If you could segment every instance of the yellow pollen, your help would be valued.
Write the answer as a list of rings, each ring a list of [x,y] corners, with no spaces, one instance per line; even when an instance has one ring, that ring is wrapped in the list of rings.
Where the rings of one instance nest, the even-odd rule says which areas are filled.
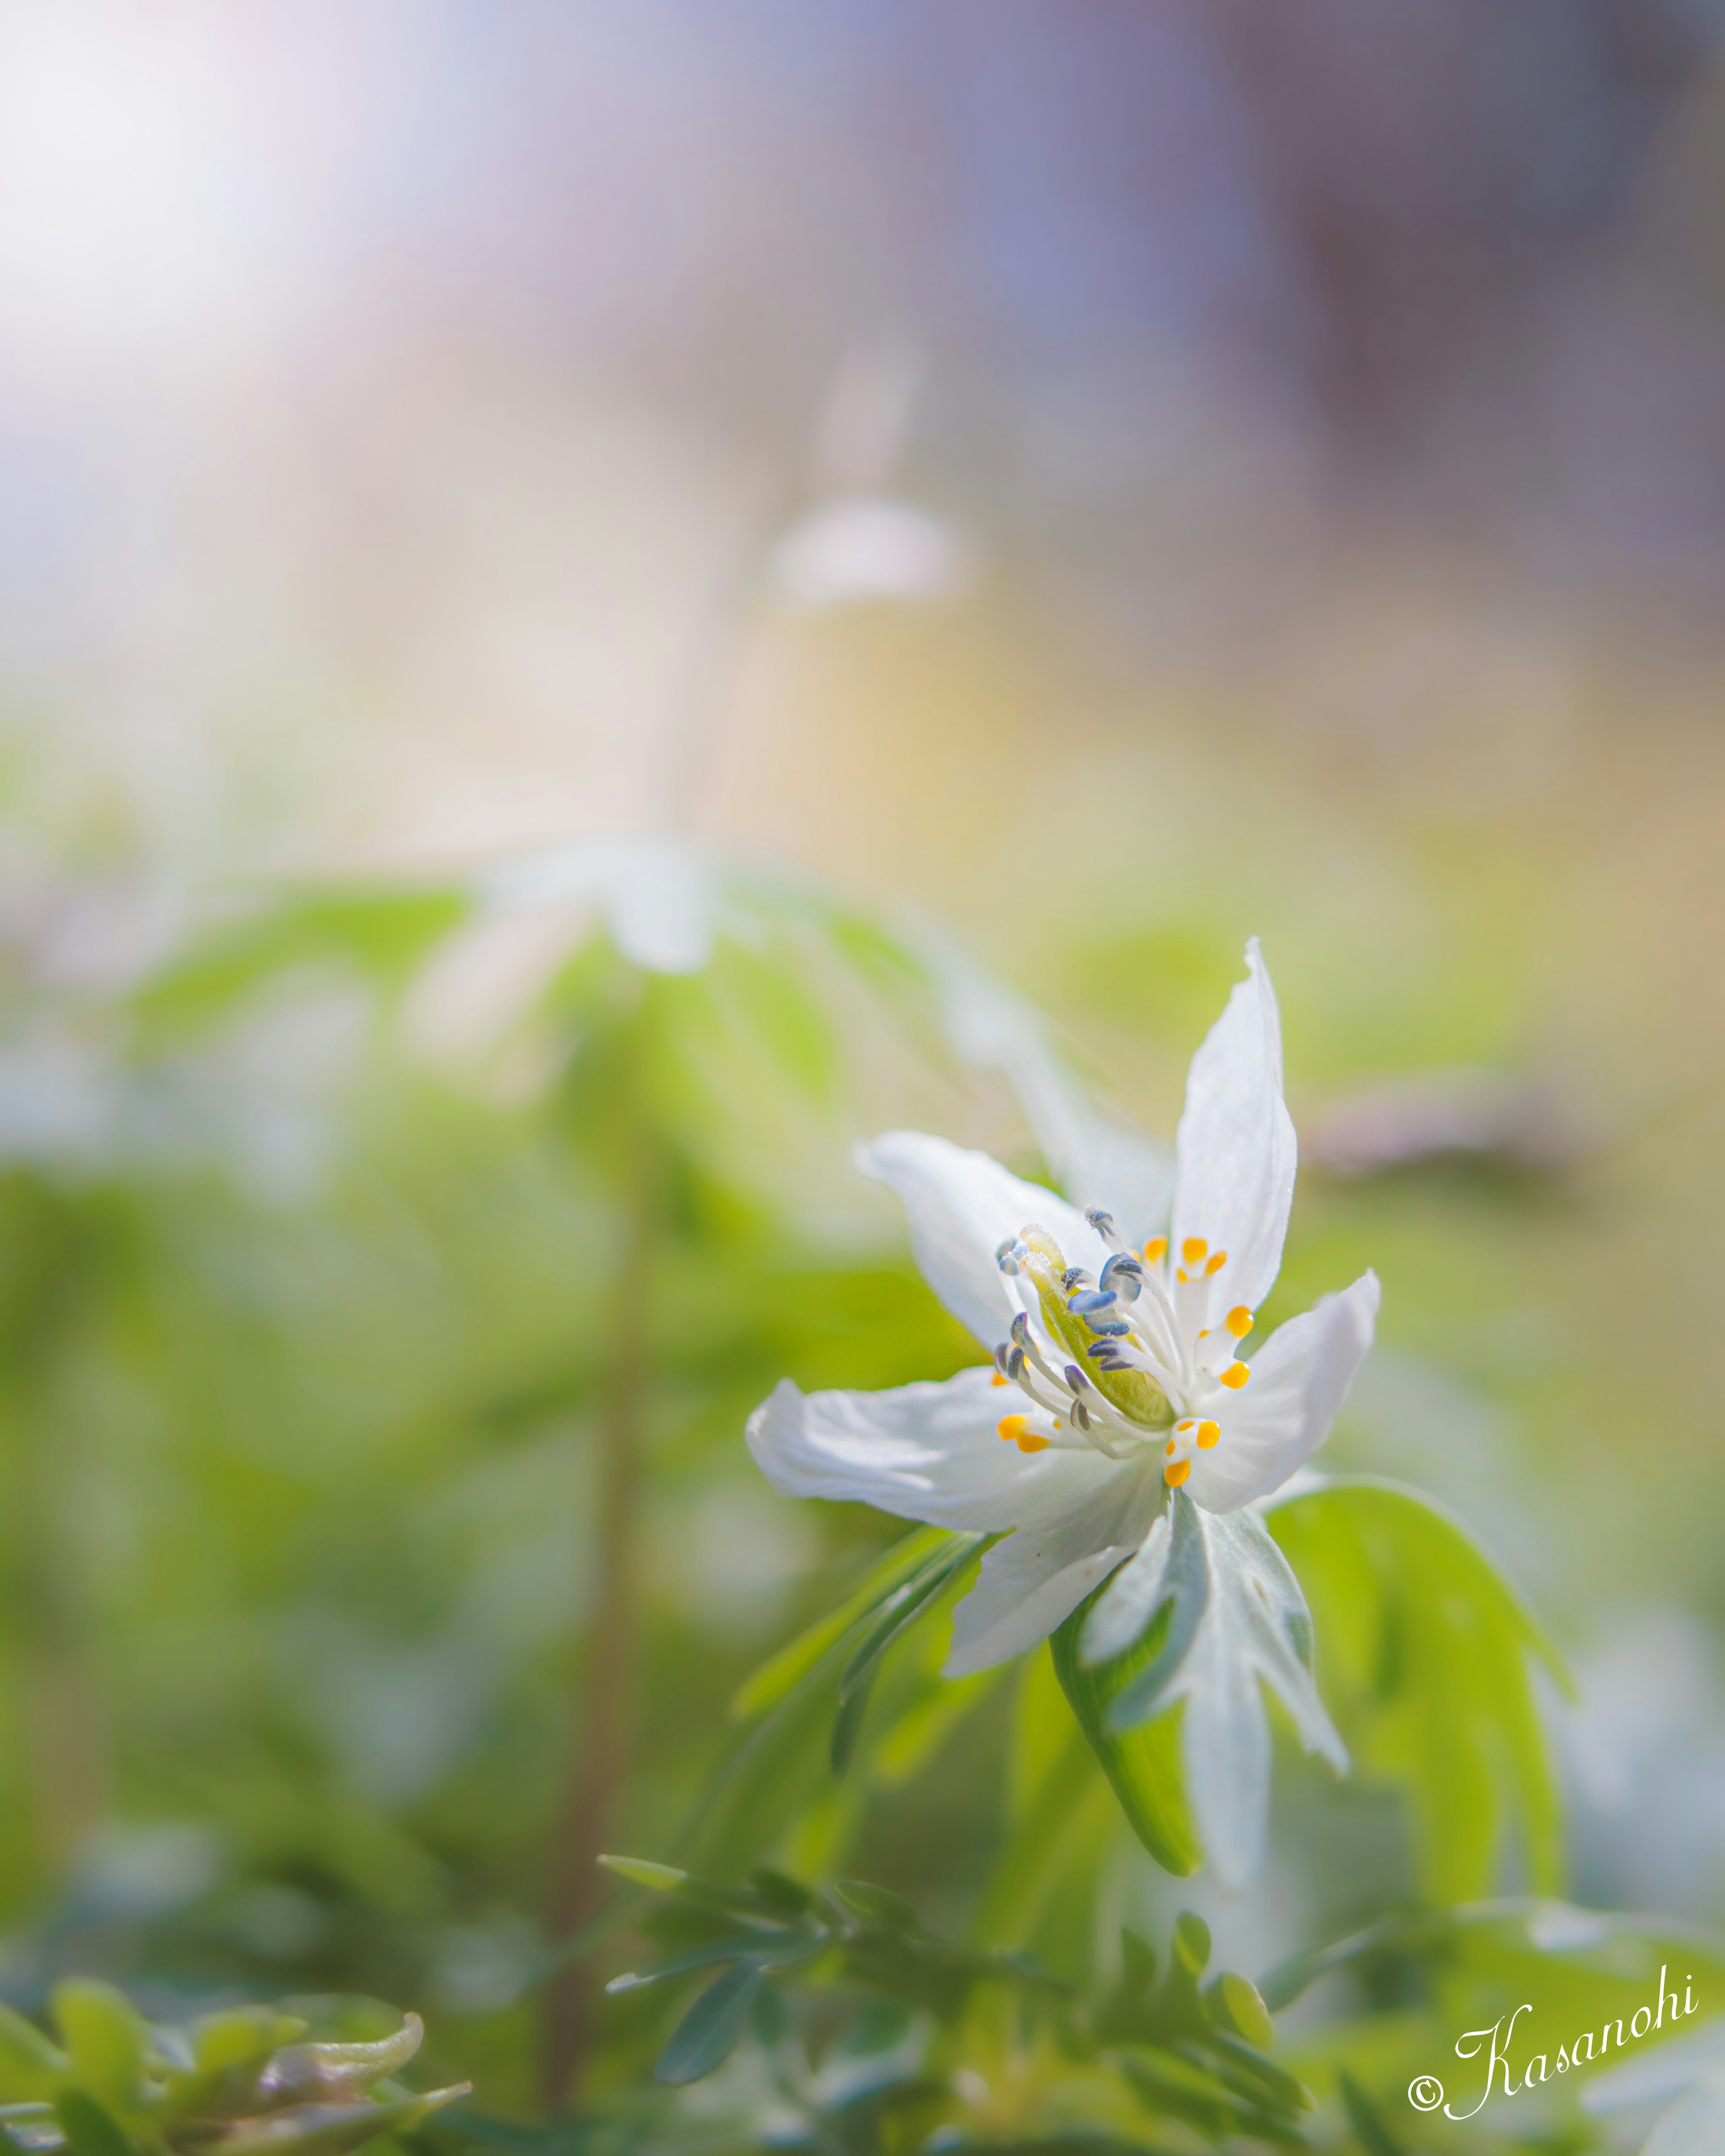
[[[1226,1329],[1236,1339],[1243,1338],[1252,1329],[1254,1317],[1252,1311],[1245,1306],[1238,1306],[1229,1312],[1224,1321]]]
[[[1028,1429],[1028,1418],[1021,1414],[1011,1414],[1002,1418],[998,1424],[998,1435],[1004,1442],[1016,1442],[1020,1440]]]
[[[1182,1460],[1165,1466],[1164,1471],[1165,1483],[1171,1486],[1177,1487],[1187,1480],[1191,1471],[1191,1460]]]
[[[1214,1420],[1207,1419],[1200,1424],[1197,1435],[1197,1444],[1200,1449],[1211,1449],[1219,1442],[1221,1433],[1219,1424]]]
[[[1165,1452],[1168,1456],[1171,1457],[1175,1454],[1178,1448],[1174,1440],[1170,1439],[1165,1445]]]
[[[1049,1448],[1051,1441],[1034,1433],[1027,1433],[1017,1439],[1019,1447],[1022,1453],[1030,1455]]]
[[[1237,1389],[1245,1385],[1250,1374],[1249,1367],[1245,1363],[1237,1360],[1219,1373],[1219,1382],[1230,1389]]]
[[[1003,1373],[997,1370],[990,1379],[993,1386],[999,1388],[1006,1386],[1009,1381]]]
[[[1219,1250],[1210,1255],[1205,1265],[1206,1274],[1213,1275],[1219,1271],[1227,1261],[1227,1251]]]
[[[1167,1237],[1158,1237],[1147,1241],[1142,1249],[1142,1256],[1147,1262],[1153,1264],[1159,1263],[1166,1255],[1168,1245]]]
[[[1194,1428],[1194,1419],[1187,1419],[1178,1423],[1175,1426],[1177,1433],[1183,1434]]]
[[[1188,1282],[1190,1276],[1184,1268],[1178,1268],[1176,1275],[1177,1281],[1183,1284]]]
[[[1187,1264],[1197,1264],[1205,1258],[1208,1250],[1207,1240],[1202,1238],[1188,1238],[1182,1243],[1181,1257]]]

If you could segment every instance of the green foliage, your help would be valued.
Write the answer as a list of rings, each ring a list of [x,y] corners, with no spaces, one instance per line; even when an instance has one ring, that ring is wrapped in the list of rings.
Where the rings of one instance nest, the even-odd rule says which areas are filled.
[[[1531,1665],[1542,1663],[1559,1684],[1567,1681],[1554,1650],[1498,1573],[1450,1515],[1415,1491],[1361,1478],[1338,1481],[1270,1507],[1269,1527],[1299,1573],[1313,1605],[1324,1692],[1361,1768],[1393,1780],[1408,1794],[1423,1892],[1435,1903],[1461,1902],[1492,1890],[1512,1832],[1518,1835],[1528,1885],[1551,1892],[1561,1881],[1563,1855],[1558,1795],[1531,1680]]]
[[[466,2083],[412,2095],[393,2078],[419,2050],[424,2028],[410,2014],[394,2034],[376,2040],[307,2040],[313,2021],[303,2015],[259,2005],[213,2012],[180,2029],[151,2025],[116,1989],[76,1978],[57,1986],[51,2002],[58,2044],[9,2009],[0,2006],[0,2127],[15,2149],[83,2156],[145,2156],[167,2149],[175,2155],[258,2156],[268,2149],[294,2156],[345,2156],[381,2135],[408,2130],[470,2092]],[[306,2001],[309,2016],[340,2023],[340,2004]]]
[[[1299,2123],[1312,2100],[1300,2082],[1265,2056],[1274,2033],[1259,1993],[1243,1976],[1224,1970],[1205,1985],[1210,1935],[1195,1916],[1178,1920],[1164,1969],[1143,1938],[1124,1933],[1118,1979],[1087,1996],[1055,1979],[1027,1955],[955,1946],[929,1933],[904,1897],[870,1882],[844,1880],[825,1891],[766,1872],[740,1890],[614,1858],[613,1868],[655,1889],[636,1927],[679,1947],[664,1958],[611,1980],[613,1994],[634,1993],[717,1969],[669,2030],[655,2073],[661,2086],[680,2087],[716,2071],[741,2042],[752,2018],[783,2097],[830,2127],[819,2099],[811,2037],[827,2052],[880,2061],[868,2087],[875,2102],[843,2146],[861,2153],[905,2146],[895,2131],[914,2129],[913,2146],[937,2132],[942,2146],[1027,2150],[1065,2145],[1145,2147],[1142,2127],[1176,2121],[1213,2146],[1240,2134],[1286,2148],[1305,2146]],[[898,2041],[889,2048],[868,2037],[883,2006],[895,2015]],[[968,2094],[993,2074],[1005,2098]]]

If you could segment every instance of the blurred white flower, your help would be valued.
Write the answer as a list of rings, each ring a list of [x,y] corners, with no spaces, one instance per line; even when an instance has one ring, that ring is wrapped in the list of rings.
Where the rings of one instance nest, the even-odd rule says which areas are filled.
[[[813,612],[867,601],[937,601],[955,597],[972,582],[976,568],[975,549],[968,536],[953,523],[915,505],[886,495],[849,495],[825,501],[793,525],[778,540],[769,557],[773,583],[783,603]]]

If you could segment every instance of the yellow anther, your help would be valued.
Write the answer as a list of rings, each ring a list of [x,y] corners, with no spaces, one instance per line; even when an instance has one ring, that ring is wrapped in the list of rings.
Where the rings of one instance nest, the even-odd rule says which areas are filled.
[[[1213,1419],[1206,1419],[1199,1425],[1196,1443],[1200,1449],[1211,1449],[1219,1442],[1221,1434],[1219,1424]]]
[[[1176,1452],[1178,1448],[1174,1440],[1171,1438],[1165,1445],[1165,1454],[1171,1458]]]
[[[1237,1389],[1245,1385],[1250,1374],[1249,1367],[1245,1363],[1237,1360],[1219,1373],[1219,1382],[1230,1389]]]
[[[1227,1261],[1227,1251],[1219,1250],[1209,1255],[1205,1266],[1206,1274],[1213,1275],[1219,1271]]]
[[[1208,1250],[1207,1240],[1200,1237],[1187,1238],[1181,1245],[1181,1256],[1187,1264],[1196,1264],[1204,1260]]]
[[[1004,1373],[996,1369],[991,1379],[992,1385],[998,1388],[1007,1386],[1009,1381]]]
[[[998,1435],[1004,1442],[1020,1442],[1028,1428],[1028,1419],[1024,1414],[1011,1414],[1001,1418],[998,1424]]]
[[[1183,1434],[1194,1427],[1194,1419],[1186,1419],[1176,1424],[1175,1430],[1178,1434]]]
[[[1034,1433],[1027,1432],[1017,1440],[1020,1451],[1027,1455],[1031,1455],[1048,1448],[1052,1441]]]
[[[1177,1282],[1183,1284],[1188,1282],[1190,1276],[1183,1268],[1178,1268],[1176,1276]]]
[[[1236,1306],[1229,1312],[1224,1321],[1226,1329],[1236,1339],[1243,1338],[1252,1328],[1254,1322],[1254,1312],[1244,1305]]]
[[[1166,1255],[1168,1245],[1167,1237],[1156,1237],[1147,1242],[1142,1250],[1142,1256],[1147,1262],[1153,1264],[1160,1263]]]
[[[1164,1466],[1164,1482],[1170,1486],[1177,1487],[1187,1480],[1191,1471],[1191,1460],[1181,1460]]]

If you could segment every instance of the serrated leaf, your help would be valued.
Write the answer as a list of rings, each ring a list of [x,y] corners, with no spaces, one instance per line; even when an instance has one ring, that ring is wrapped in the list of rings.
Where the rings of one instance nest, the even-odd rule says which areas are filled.
[[[1560,1658],[1512,1591],[1454,1517],[1419,1492],[1373,1479],[1347,1477],[1270,1507],[1268,1527],[1300,1573],[1322,1620],[1321,1654],[1327,1686],[1363,1766],[1401,1784],[1411,1804],[1422,1887],[1433,1902],[1457,1904],[1491,1891],[1512,1827],[1518,1827],[1533,1888],[1549,1893],[1562,1880],[1563,1843],[1560,1799],[1530,1676],[1530,1663],[1542,1661],[1560,1683],[1566,1681]]]
[[[722,2062],[742,2037],[763,1974],[757,1962],[744,1962],[730,1968],[696,1998],[667,2042],[656,2066],[655,2079],[665,2086],[685,2086],[705,2076]]]
[[[1224,1883],[1239,1886],[1253,1877],[1261,1864],[1267,1835],[1271,1738],[1260,1684],[1267,1684],[1287,1707],[1303,1743],[1344,1771],[1348,1755],[1317,1695],[1311,1674],[1312,1622],[1297,1580],[1256,1512],[1245,1509],[1222,1516],[1204,1511],[1178,1489],[1142,1547],[1068,1626],[1078,1628],[1077,1661],[1113,1685],[1102,1718],[1104,1736],[1115,1737],[1183,1702],[1179,1759],[1185,1800],[1203,1825],[1204,1849]]]

